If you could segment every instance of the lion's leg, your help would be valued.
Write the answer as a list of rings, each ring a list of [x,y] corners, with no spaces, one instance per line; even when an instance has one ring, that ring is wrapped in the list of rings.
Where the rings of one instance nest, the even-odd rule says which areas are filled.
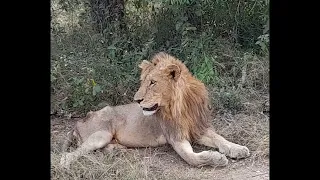
[[[227,165],[228,161],[225,155],[222,154],[216,151],[204,151],[197,153],[194,152],[192,148],[190,143],[186,140],[178,142],[175,142],[171,143],[171,144],[176,152],[188,163],[195,166],[200,167],[206,165],[219,166],[223,166]]]
[[[208,129],[208,130],[197,142],[206,146],[217,148],[220,150],[218,151],[229,157],[234,158],[244,158],[249,156],[250,154],[249,150],[247,147],[236,144],[226,140],[226,139],[216,133],[211,129]]]
[[[71,162],[75,160],[80,156],[86,154],[91,151],[102,148],[108,144],[112,139],[112,135],[110,132],[106,131],[98,131],[89,136],[81,145],[80,147],[73,152],[64,154],[62,157],[60,162],[61,166],[65,167],[65,168],[69,169]]]

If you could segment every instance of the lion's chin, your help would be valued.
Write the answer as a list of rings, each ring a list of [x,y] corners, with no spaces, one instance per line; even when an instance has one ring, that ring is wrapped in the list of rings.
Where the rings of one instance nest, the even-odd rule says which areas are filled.
[[[143,110],[143,115],[146,116],[150,116],[156,113],[157,110],[151,111],[147,111]]]

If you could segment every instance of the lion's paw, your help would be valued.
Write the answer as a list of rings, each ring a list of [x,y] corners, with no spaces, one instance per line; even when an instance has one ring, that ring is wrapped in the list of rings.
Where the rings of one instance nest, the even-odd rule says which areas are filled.
[[[230,143],[232,144],[224,145],[224,146],[219,148],[219,151],[227,156],[231,158],[239,159],[241,158],[245,158],[249,156],[250,156],[250,152],[248,148],[246,146],[242,146],[234,143]]]
[[[220,153],[216,151],[204,151],[200,153],[200,158],[202,161],[206,161],[205,165],[222,166],[226,166],[228,164],[228,160],[226,156],[225,155]]]
[[[215,165],[222,166],[226,166],[228,164],[228,160],[226,156],[225,155],[220,153],[216,151],[208,151],[211,153],[212,159],[213,160]]]

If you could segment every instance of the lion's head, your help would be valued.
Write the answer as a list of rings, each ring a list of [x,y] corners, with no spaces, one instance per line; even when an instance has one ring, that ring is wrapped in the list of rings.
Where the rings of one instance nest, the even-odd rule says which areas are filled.
[[[175,59],[167,54],[163,53],[159,53],[154,56],[151,62],[145,60],[138,66],[142,69],[141,74],[141,85],[139,89],[134,96],[134,100],[139,103],[143,111],[144,115],[151,115],[155,113],[160,109],[167,106],[170,102],[172,96],[171,92],[174,90],[176,82],[180,77],[181,72],[181,68],[176,64],[174,62]]]
[[[194,138],[202,133],[205,128],[209,127],[208,114],[208,93],[203,83],[192,76],[188,69],[181,61],[166,53],[160,52],[153,56],[151,62],[144,60],[139,66],[141,69],[141,86],[134,96],[134,100],[140,104],[144,115],[149,115],[158,114],[162,116],[165,121],[171,122],[171,126],[174,126],[173,129],[178,130],[181,137],[190,138]]]

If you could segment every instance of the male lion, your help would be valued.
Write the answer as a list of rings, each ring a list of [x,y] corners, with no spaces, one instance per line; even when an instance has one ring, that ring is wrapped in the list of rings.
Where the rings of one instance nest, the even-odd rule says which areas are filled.
[[[221,136],[215,133],[210,122],[210,118],[208,106],[208,93],[203,83],[193,77],[185,65],[179,60],[164,52],[160,52],[153,57],[151,62],[145,60],[138,66],[142,69],[141,76],[141,85],[134,97],[135,103],[113,107],[109,106],[95,112],[89,112],[86,118],[77,122],[73,130],[69,133],[69,139],[65,142],[63,150],[70,146],[70,141],[74,136],[78,141],[79,146],[74,152],[63,154],[60,164],[64,167],[69,168],[71,162],[76,159],[81,155],[100,148],[111,148],[115,146],[136,147],[153,147],[162,145],[169,143],[173,148],[188,164],[199,167],[204,165],[219,166],[225,166],[228,162],[227,156],[234,158],[244,158],[250,155],[248,148],[228,141]],[[190,143],[192,141],[207,146],[217,148],[219,151],[203,151],[195,154]],[[118,144],[110,143],[114,139]]]

